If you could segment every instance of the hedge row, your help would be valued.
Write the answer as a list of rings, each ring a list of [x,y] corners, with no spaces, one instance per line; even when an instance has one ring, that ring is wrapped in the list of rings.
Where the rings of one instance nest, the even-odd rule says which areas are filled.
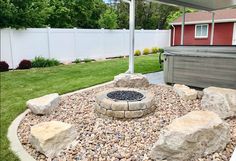
[[[135,50],[134,55],[136,56],[140,56],[141,54],[145,55],[159,53],[164,53],[164,49],[156,47],[154,47],[150,49],[149,48],[145,48],[142,53],[141,50]]]

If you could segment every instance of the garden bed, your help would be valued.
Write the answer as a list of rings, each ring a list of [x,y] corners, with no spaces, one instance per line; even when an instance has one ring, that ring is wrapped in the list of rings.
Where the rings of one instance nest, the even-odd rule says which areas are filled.
[[[117,160],[121,159],[128,160],[149,160],[148,155],[153,145],[158,139],[160,130],[167,125],[174,119],[194,110],[200,110],[200,100],[186,101],[181,99],[173,92],[172,87],[167,86],[151,85],[147,90],[155,94],[155,102],[156,110],[152,113],[139,119],[125,120],[113,120],[99,117],[94,113],[93,106],[95,103],[94,97],[96,93],[112,88],[111,85],[104,86],[79,93],[63,97],[58,109],[48,116],[37,116],[31,113],[27,114],[21,123],[18,129],[18,136],[25,149],[37,160],[48,160],[45,156],[35,151],[29,142],[30,127],[44,121],[48,121],[55,120],[62,121],[67,123],[74,124],[78,132],[77,140],[77,144],[75,144],[68,149],[65,149],[57,158],[53,158],[54,161],[61,160]],[[199,158],[198,161],[207,161],[212,160],[217,161],[228,161],[232,154],[233,150],[236,145],[236,118],[225,120],[230,124],[231,130],[231,142],[229,143],[224,151],[212,154],[204,158]]]

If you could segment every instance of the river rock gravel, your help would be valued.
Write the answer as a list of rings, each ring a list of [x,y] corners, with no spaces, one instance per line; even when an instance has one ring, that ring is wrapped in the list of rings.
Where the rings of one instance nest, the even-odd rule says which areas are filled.
[[[113,120],[106,118],[101,118],[94,113],[93,106],[95,102],[94,97],[96,93],[105,90],[112,88],[112,84],[71,95],[62,97],[59,107],[49,115],[39,116],[35,115],[32,113],[28,113],[22,121],[18,129],[18,136],[24,148],[38,161],[75,161],[82,160],[91,161],[95,160],[102,161],[116,161],[120,160],[135,161],[151,160],[148,156],[153,145],[158,139],[160,130],[167,125],[174,119],[184,115],[191,111],[200,110],[200,99],[186,101],[182,99],[174,92],[172,87],[164,85],[150,85],[147,89],[155,94],[155,102],[156,110],[150,114],[138,119],[122,120],[117,119]],[[71,124],[74,124],[78,133],[76,140],[69,148],[65,149],[55,158],[48,158],[34,149],[29,142],[30,127],[44,121],[51,121],[53,120],[60,121]],[[192,161],[227,161],[229,160],[236,145],[236,118],[232,118],[225,120],[229,123],[231,130],[231,140],[224,151],[214,153],[205,157],[197,159],[193,159]]]

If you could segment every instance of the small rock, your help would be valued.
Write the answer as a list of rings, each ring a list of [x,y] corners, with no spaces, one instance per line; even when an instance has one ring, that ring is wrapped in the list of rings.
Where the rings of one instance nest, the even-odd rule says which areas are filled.
[[[198,93],[195,89],[191,89],[187,86],[178,84],[175,84],[173,88],[174,91],[183,99],[187,101],[188,100],[193,100],[197,99]]]
[[[197,91],[197,97],[198,99],[202,99],[203,95],[204,95],[203,91]]]

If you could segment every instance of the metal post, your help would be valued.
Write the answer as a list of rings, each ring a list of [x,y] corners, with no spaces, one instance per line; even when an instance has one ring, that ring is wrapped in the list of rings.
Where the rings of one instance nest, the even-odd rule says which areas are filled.
[[[181,32],[181,45],[184,45],[184,33],[185,19],[185,7],[183,7],[182,21]]]
[[[211,32],[211,36],[210,45],[213,45],[214,43],[214,28],[215,24],[214,20],[215,14],[216,13],[212,12],[212,21]]]
[[[129,23],[130,33],[130,44],[129,59],[129,73],[133,74],[134,72],[134,40],[135,24],[135,0],[131,0],[130,3],[131,1],[130,6],[130,19],[129,21],[130,25]]]

